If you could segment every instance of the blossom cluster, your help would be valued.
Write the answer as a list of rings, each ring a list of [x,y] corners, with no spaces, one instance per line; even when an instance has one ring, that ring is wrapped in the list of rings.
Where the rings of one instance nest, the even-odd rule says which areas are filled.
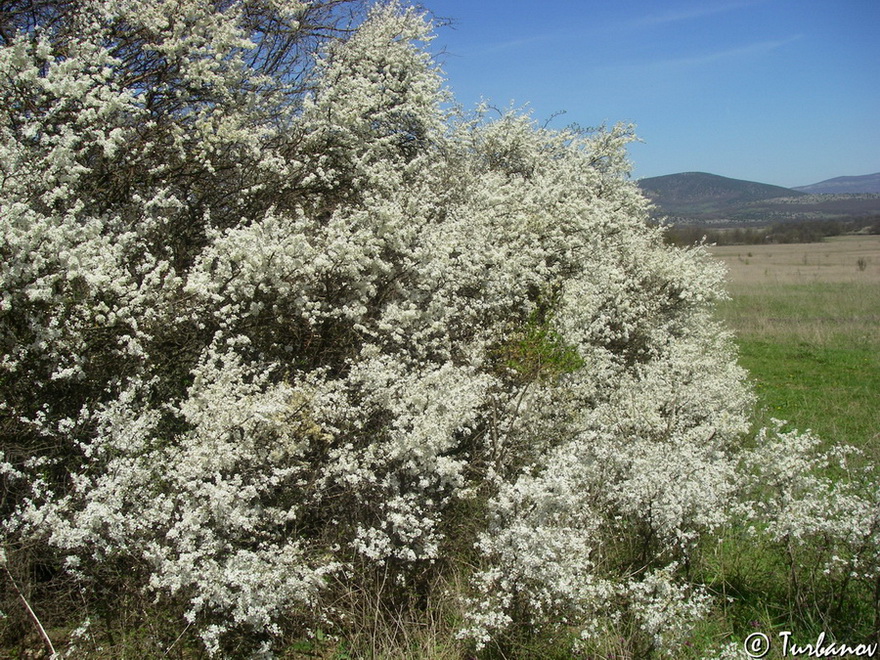
[[[774,427],[760,430],[756,447],[742,456],[743,487],[747,490],[740,499],[742,519],[749,522],[752,533],[778,546],[788,563],[791,597],[795,607],[829,618],[853,589],[860,589],[869,594],[874,593],[880,581],[880,487],[876,475],[876,467],[866,461],[859,449],[843,445],[825,447],[825,443],[809,431],[786,430],[784,421],[774,420]]]

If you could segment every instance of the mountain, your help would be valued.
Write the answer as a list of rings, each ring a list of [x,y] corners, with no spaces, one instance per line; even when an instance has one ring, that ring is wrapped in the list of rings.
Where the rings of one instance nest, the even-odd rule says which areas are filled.
[[[745,204],[762,200],[784,197],[793,197],[807,194],[778,186],[724,177],[702,172],[687,172],[638,180],[638,184],[649,199],[659,206],[664,214],[673,216],[709,218],[727,216],[731,208],[740,207]]]
[[[880,195],[880,173],[858,176],[844,176],[834,178],[810,185],[797,187],[792,189],[812,194],[871,193]]]
[[[815,220],[852,220],[880,216],[880,194],[865,193],[831,194],[816,194],[804,189],[797,190],[750,181],[729,178],[702,172],[688,172],[642,179],[636,182],[655,206],[654,216],[679,225],[753,226],[787,222],[799,222]],[[863,177],[841,177],[845,179],[869,179],[878,175]]]

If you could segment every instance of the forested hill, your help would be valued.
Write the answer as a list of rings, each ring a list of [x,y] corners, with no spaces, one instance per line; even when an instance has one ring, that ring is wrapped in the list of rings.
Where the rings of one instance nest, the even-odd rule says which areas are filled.
[[[755,201],[784,197],[791,197],[807,194],[782,187],[749,181],[730,178],[702,172],[688,172],[642,179],[638,183],[644,193],[668,215],[684,217],[722,215],[730,210]]]
[[[880,194],[880,172],[877,173],[859,176],[843,176],[834,178],[810,185],[795,187],[794,190],[801,191],[812,194],[816,194],[869,193]]]
[[[784,222],[797,222],[821,220],[848,220],[869,218],[880,214],[880,194],[810,194],[804,191],[756,182],[736,179],[700,172],[688,172],[642,179],[637,182],[642,191],[655,205],[654,217],[663,217],[673,224],[701,225],[743,226]]]

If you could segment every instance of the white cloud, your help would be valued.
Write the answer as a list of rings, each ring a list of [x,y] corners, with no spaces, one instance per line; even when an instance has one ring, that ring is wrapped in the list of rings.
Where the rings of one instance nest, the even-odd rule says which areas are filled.
[[[670,24],[736,10],[758,4],[764,0],[737,0],[730,2],[711,4],[705,3],[697,6],[647,16],[636,21],[633,25],[641,27]]]
[[[556,38],[558,35],[548,34],[539,34],[506,41],[487,44],[479,50],[479,54],[485,55],[519,48],[535,43]]]
[[[653,68],[690,68],[704,66],[718,62],[763,55],[783,47],[802,38],[804,35],[795,35],[781,39],[760,41],[737,47],[700,54],[688,57],[673,58],[662,60],[653,61],[648,65]]]
[[[683,70],[709,66],[714,64],[764,56],[791,43],[803,38],[804,35],[798,34],[789,37],[755,42],[739,46],[677,57],[635,61],[600,68],[604,70],[615,72],[649,72],[653,74],[670,73]]]

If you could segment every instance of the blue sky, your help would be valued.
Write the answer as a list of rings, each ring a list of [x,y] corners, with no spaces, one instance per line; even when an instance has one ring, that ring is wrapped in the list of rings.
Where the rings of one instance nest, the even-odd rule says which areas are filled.
[[[635,123],[642,142],[629,148],[636,178],[694,170],[786,186],[806,185],[837,176],[880,172],[880,0],[607,0],[598,3],[593,0],[424,0],[424,6],[437,16],[453,19],[453,26],[440,28],[431,48],[436,52],[458,102],[470,108],[483,98],[500,108],[528,106],[536,120],[543,122],[559,111],[566,112],[549,124],[560,128],[571,123],[590,126],[621,121]]]

